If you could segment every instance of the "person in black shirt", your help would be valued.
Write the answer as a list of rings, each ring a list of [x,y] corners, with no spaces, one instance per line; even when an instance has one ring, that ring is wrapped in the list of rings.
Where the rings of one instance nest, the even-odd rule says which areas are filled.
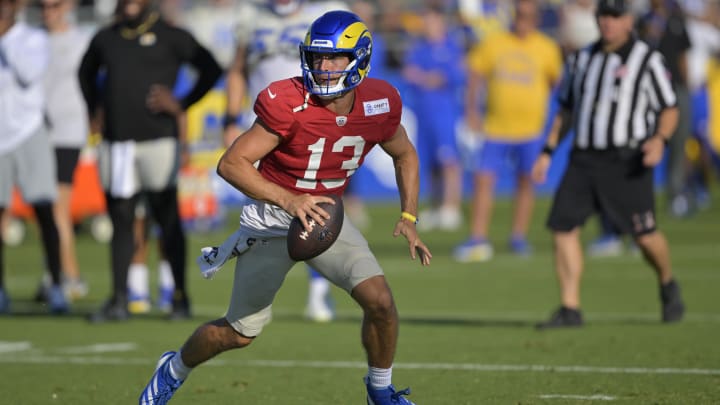
[[[679,121],[668,147],[667,195],[670,205],[672,214],[681,217],[689,214],[691,207],[686,191],[688,174],[686,169],[689,165],[685,153],[685,144],[689,137],[690,131],[689,94],[687,84],[688,73],[687,56],[691,46],[690,40],[686,29],[685,16],[675,0],[651,0],[650,5],[650,11],[638,19],[637,30],[639,37],[658,50],[665,58],[678,99]]]
[[[221,68],[208,51],[185,30],[171,26],[161,18],[150,0],[119,0],[116,20],[93,37],[79,69],[79,77],[93,128],[102,128],[103,139],[99,153],[99,169],[114,230],[111,246],[112,295],[99,311],[91,315],[90,321],[127,320],[127,271],[134,251],[133,236],[134,211],[140,192],[145,193],[152,215],[160,227],[164,254],[171,264],[176,286],[170,318],[185,318],[191,316],[185,283],[186,243],[179,216],[177,196],[177,178],[181,145],[177,138],[177,117],[210,90],[222,73]],[[198,73],[195,85],[183,99],[176,99],[171,91],[183,63],[189,63]]]
[[[533,177],[536,182],[544,182],[559,135],[572,123],[575,133],[574,143],[568,166],[554,199],[547,223],[553,234],[555,246],[555,268],[560,286],[561,306],[549,320],[538,325],[542,328],[582,326],[583,321],[580,309],[580,283],[583,270],[583,255],[580,243],[580,228],[593,212],[598,211],[606,216],[618,230],[632,235],[646,260],[656,272],[659,281],[663,322],[672,322],[682,320],[684,308],[678,284],[673,278],[668,242],[657,228],[653,187],[653,169],[662,159],[665,146],[677,125],[678,117],[677,100],[662,55],[632,35],[633,19],[625,0],[601,0],[598,5],[597,19],[601,34],[600,41],[571,55],[559,91],[560,110],[556,116],[544,150],[533,166]]]

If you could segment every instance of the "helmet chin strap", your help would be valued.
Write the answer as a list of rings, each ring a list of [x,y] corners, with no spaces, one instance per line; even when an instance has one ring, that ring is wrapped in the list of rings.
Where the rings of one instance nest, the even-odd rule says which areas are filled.
[[[308,102],[311,95],[311,93],[307,92],[305,95],[304,102],[303,104],[292,109],[293,112],[298,112],[303,111],[308,108]]]

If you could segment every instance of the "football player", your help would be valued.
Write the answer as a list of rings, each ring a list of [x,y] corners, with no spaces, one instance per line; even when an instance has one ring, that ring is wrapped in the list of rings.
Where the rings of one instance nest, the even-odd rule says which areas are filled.
[[[259,93],[254,108],[257,118],[251,128],[237,138],[219,161],[218,174],[252,199],[243,207],[239,229],[222,245],[231,249],[219,249],[200,258],[205,264],[216,264],[214,271],[232,255],[237,255],[234,285],[227,314],[223,317],[200,326],[177,352],[164,352],[153,376],[141,395],[140,404],[165,404],[185,380],[192,369],[224,351],[249,346],[271,319],[273,299],[295,262],[289,258],[286,245],[288,227],[293,217],[298,217],[309,232],[306,216],[323,225],[329,214],[317,204],[332,201],[326,194],[342,195],[350,177],[362,163],[368,152],[377,144],[392,157],[398,184],[401,212],[392,234],[405,236],[411,259],[419,258],[422,265],[430,265],[431,252],[419,238],[415,227],[419,186],[417,153],[400,122],[402,103],[398,91],[384,81],[367,77],[372,49],[372,38],[364,23],[354,14],[346,11],[332,11],[323,15],[312,24],[301,47],[302,76],[273,82]],[[413,404],[404,397],[410,390],[396,391],[391,383],[392,366],[398,335],[398,317],[392,294],[380,266],[363,236],[350,221],[345,221],[338,238],[328,250],[308,262],[336,285],[348,292],[363,310],[362,341],[368,360],[368,372],[365,378],[368,405]]]
[[[227,113],[223,121],[225,129],[225,142],[228,147],[241,132],[241,127],[248,127],[255,120],[255,114],[250,108],[243,112],[244,102],[253,102],[258,93],[273,81],[300,75],[300,66],[297,59],[297,50],[312,22],[326,12],[333,10],[347,10],[345,3],[338,1],[327,1],[310,3],[302,0],[270,0],[259,4],[245,1],[240,5],[237,35],[238,46],[234,60],[227,72]],[[317,322],[326,322],[334,319],[334,311],[332,307],[329,282],[318,273],[309,268],[309,283],[308,300],[305,312],[306,317]]]

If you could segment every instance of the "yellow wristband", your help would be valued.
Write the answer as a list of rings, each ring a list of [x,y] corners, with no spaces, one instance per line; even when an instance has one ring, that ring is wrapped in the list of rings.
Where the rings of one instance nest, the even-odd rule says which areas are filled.
[[[415,224],[419,223],[418,222],[418,218],[416,216],[404,211],[401,213],[401,217],[402,219],[406,219],[408,220]]]

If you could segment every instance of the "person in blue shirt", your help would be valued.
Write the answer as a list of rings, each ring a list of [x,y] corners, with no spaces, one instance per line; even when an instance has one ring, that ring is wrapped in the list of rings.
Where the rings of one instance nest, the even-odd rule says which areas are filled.
[[[461,180],[462,173],[455,129],[463,110],[461,102],[465,80],[464,56],[464,43],[449,22],[448,17],[440,6],[430,5],[424,10],[422,34],[412,41],[407,51],[403,72],[403,77],[408,83],[409,100],[413,100],[410,106],[416,112],[418,120],[418,150],[427,166],[423,170],[431,174],[431,195],[437,196],[433,209],[420,214],[419,228],[426,230],[432,229],[455,230],[460,226],[461,220],[460,206],[462,193]]]

